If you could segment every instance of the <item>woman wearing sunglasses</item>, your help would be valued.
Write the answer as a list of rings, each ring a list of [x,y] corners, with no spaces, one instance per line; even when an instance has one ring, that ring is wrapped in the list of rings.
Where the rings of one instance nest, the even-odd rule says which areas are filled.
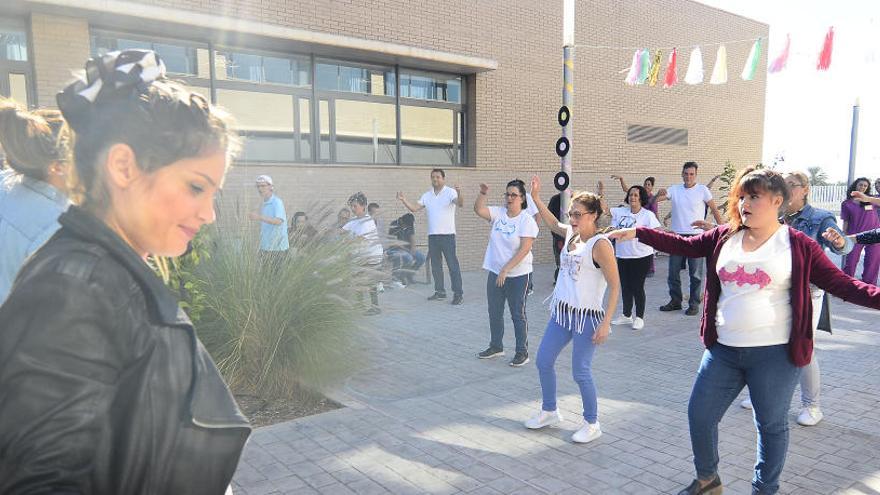
[[[557,407],[555,364],[558,355],[569,342],[573,342],[572,359],[572,373],[582,395],[584,425],[572,435],[572,442],[587,443],[600,437],[602,433],[598,420],[597,393],[591,370],[591,362],[597,346],[605,342],[610,332],[610,320],[615,311],[620,291],[618,269],[612,245],[599,231],[597,223],[605,208],[599,196],[585,192],[576,193],[572,198],[569,214],[570,225],[560,223],[540,199],[540,182],[537,176],[532,179],[531,194],[542,218],[552,231],[565,236],[565,243],[561,255],[560,269],[551,301],[551,315],[537,354],[537,364],[542,391],[542,410],[538,415],[526,421],[525,426],[530,429],[537,429],[562,422],[562,417]],[[610,289],[607,305],[604,309],[602,303],[606,288]]]
[[[523,181],[517,179],[509,182],[503,195],[505,207],[486,207],[489,185],[480,184],[480,191],[474,205],[474,212],[492,224],[483,265],[488,272],[487,283],[487,295],[491,337],[489,347],[477,355],[483,360],[503,355],[504,313],[504,303],[508,304],[515,331],[516,352],[509,364],[518,368],[529,362],[526,305],[529,281],[533,270],[531,248],[539,229],[533,217],[524,211],[527,207],[525,187]]]

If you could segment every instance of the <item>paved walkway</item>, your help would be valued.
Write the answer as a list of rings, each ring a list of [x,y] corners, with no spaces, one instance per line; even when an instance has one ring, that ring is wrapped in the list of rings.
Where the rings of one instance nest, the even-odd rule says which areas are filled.
[[[604,435],[592,444],[576,445],[568,439],[581,420],[581,401],[570,375],[570,347],[558,358],[559,403],[566,420],[560,427],[535,432],[524,429],[520,423],[540,409],[540,391],[534,361],[520,370],[507,366],[513,345],[512,327],[507,319],[506,358],[485,361],[474,357],[489,342],[483,272],[465,273],[465,304],[456,308],[446,303],[424,301],[431,291],[425,284],[386,292],[380,297],[384,312],[375,322],[370,346],[353,354],[352,359],[367,361],[365,368],[334,394],[347,408],[255,430],[233,482],[236,494],[296,493],[358,494],[461,493],[475,494],[674,493],[694,477],[686,416],[689,393],[701,355],[697,318],[659,312],[655,308],[666,302],[665,257],[658,264],[657,277],[648,280],[647,327],[639,332],[618,326],[594,359],[594,374],[599,390],[599,411]],[[791,444],[781,494],[880,494],[880,332],[877,312],[834,301],[835,335],[821,334],[818,343],[823,382],[822,399],[826,420],[810,429],[794,424],[797,403],[792,404]],[[755,451],[755,431],[750,412],[734,405],[720,424],[721,474],[728,494],[749,494]],[[539,266],[535,278],[535,295],[527,302],[533,360],[549,314],[541,302],[551,291],[552,267]]]

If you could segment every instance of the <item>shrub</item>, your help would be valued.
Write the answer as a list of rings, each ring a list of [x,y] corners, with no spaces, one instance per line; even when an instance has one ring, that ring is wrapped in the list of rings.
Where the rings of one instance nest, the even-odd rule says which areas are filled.
[[[191,279],[183,281],[191,298],[194,293],[200,309],[197,332],[233,390],[265,397],[293,397],[298,387],[320,388],[334,384],[351,373],[362,357],[356,354],[362,337],[362,308],[357,302],[357,292],[375,281],[376,274],[364,269],[362,261],[355,256],[358,240],[349,238],[331,225],[319,226],[310,238],[295,238],[287,257],[279,262],[267,264],[260,261],[258,248],[259,240],[254,224],[239,214],[220,221],[208,232],[209,262],[197,263],[192,272]],[[319,211],[311,218],[328,218]]]

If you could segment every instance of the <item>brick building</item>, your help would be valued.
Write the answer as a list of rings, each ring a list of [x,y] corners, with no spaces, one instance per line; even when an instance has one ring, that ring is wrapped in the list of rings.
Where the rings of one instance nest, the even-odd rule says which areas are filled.
[[[414,199],[429,188],[429,170],[436,165],[446,169],[449,184],[461,184],[467,205],[458,214],[459,250],[464,268],[475,269],[481,262],[488,230],[470,209],[481,182],[489,183],[493,199],[507,180],[539,174],[545,182],[545,199],[550,193],[550,179],[560,166],[553,146],[561,131],[556,121],[562,86],[562,0],[541,3],[531,0],[295,0],[5,0],[0,3],[0,93],[34,105],[52,106],[54,95],[91,54],[128,47],[150,47],[160,52],[173,75],[231,110],[247,140],[244,153],[229,173],[222,202],[255,208],[258,198],[252,182],[256,174],[271,173],[290,214],[324,201],[340,204],[357,189],[383,206],[387,219],[405,212],[394,196],[399,189]],[[751,44],[728,43],[730,81],[723,85],[679,85],[670,89],[622,84],[634,50],[601,48],[596,46],[686,47],[702,43],[707,76],[714,62],[715,42],[767,38],[767,25],[687,0],[577,0],[573,120],[573,185],[592,189],[598,179],[604,179],[614,202],[619,190],[608,178],[609,173],[622,173],[631,184],[653,174],[661,187],[678,182],[682,162],[696,159],[703,181],[720,171],[727,160],[739,165],[757,163],[761,157],[766,74],[746,83],[737,76]],[[547,233],[543,231],[534,249],[538,261],[552,261]],[[689,48],[679,53],[679,77],[683,79]],[[418,216],[417,233],[425,233],[424,217]]]

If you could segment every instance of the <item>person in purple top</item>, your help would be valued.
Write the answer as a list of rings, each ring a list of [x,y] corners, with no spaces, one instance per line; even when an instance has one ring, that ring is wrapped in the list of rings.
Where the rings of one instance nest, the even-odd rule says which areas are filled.
[[[880,219],[876,212],[877,206],[866,200],[871,194],[871,184],[869,179],[862,177],[855,180],[848,189],[848,198],[841,203],[841,217],[844,222],[844,231],[849,235],[880,228]],[[860,244],[856,244],[850,254],[846,256],[844,270],[849,276],[854,276],[863,248],[865,252],[864,265],[861,280],[871,284],[876,283],[880,266],[880,246],[876,245],[865,246]]]

